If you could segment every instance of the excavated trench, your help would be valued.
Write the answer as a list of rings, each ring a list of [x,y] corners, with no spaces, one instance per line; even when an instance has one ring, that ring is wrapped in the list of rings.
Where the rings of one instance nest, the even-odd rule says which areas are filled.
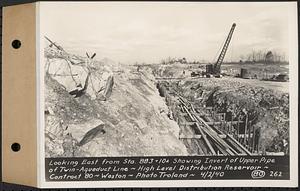
[[[195,124],[189,124],[191,122],[188,116],[182,116],[179,99],[181,97],[187,100],[196,108],[198,114],[201,114],[202,119],[207,122],[214,131],[222,133],[231,136],[240,144],[253,154],[288,155],[289,153],[289,99],[288,94],[279,94],[263,88],[240,85],[236,87],[231,85],[225,86],[220,86],[211,79],[202,79],[205,81],[168,81],[168,80],[157,82],[157,86],[160,96],[164,98],[169,109],[170,117],[176,120],[180,128],[180,137],[193,134],[191,138],[183,138],[181,139],[186,146],[190,155],[207,155],[211,154],[205,145],[203,139],[196,139],[200,133]]]

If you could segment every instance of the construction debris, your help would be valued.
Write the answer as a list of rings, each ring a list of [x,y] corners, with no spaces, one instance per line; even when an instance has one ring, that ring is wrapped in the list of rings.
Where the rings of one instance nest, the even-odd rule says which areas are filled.
[[[106,100],[111,96],[112,91],[114,83],[114,81],[113,76],[109,76],[106,83],[105,87],[102,89],[104,89],[103,93],[101,97],[99,97],[99,100],[105,101]],[[100,92],[102,91],[101,89]]]
[[[47,59],[46,69],[46,73],[50,75],[54,79],[64,86],[69,93],[75,97],[80,97],[85,94],[89,95],[92,99],[96,99],[101,91],[105,90],[104,96],[106,100],[111,93],[113,84],[111,81],[113,77],[112,70],[106,67],[100,65],[104,63],[100,63],[94,60],[96,55],[95,53],[91,56],[87,53],[87,58],[72,55],[68,53],[60,46],[54,43],[47,37],[45,38],[51,43],[45,50],[45,56]],[[107,85],[107,80],[108,82],[109,85]]]
[[[89,142],[99,135],[101,135],[105,134],[104,125],[105,124],[101,124],[88,131],[77,145],[80,146],[81,146]]]

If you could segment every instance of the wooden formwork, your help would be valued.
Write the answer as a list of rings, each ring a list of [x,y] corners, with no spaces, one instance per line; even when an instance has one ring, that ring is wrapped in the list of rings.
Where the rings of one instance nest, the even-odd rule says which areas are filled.
[[[212,107],[196,106],[177,94],[169,94],[167,90],[165,97],[166,103],[172,111],[173,118],[178,124],[180,128],[180,133],[179,138],[188,148],[193,155],[251,155],[256,152],[257,144],[254,127],[245,120],[241,120],[240,116],[237,120],[226,121],[226,113],[216,113]],[[243,124],[244,126],[243,131],[240,130]]]

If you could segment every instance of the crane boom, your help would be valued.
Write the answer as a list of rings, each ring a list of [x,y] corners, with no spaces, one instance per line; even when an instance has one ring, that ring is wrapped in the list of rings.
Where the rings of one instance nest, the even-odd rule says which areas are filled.
[[[64,51],[62,47],[58,45],[54,42],[50,40],[47,36],[44,36],[46,40],[50,42],[50,47],[53,45],[54,46],[59,50]]]
[[[229,33],[226,39],[225,43],[222,48],[221,52],[218,58],[216,63],[214,64],[210,64],[206,65],[206,72],[207,76],[213,75],[216,76],[220,76],[221,72],[221,65],[223,61],[226,54],[226,52],[230,43],[234,30],[237,24],[233,23]]]
[[[221,65],[226,54],[226,52],[230,43],[234,30],[236,26],[236,25],[234,22],[233,24],[228,35],[224,45],[220,54],[217,61],[214,65],[214,73],[216,74],[220,74],[221,72]]]

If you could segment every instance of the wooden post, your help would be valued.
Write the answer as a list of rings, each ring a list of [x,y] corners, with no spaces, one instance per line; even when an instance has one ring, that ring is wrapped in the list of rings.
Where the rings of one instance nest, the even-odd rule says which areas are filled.
[[[165,93],[165,100],[167,106],[168,104],[167,93],[166,95]]]
[[[251,136],[251,131],[252,127],[251,124],[251,120],[249,123],[248,136],[248,149],[251,150],[251,145],[252,145],[250,140],[252,139]]]
[[[240,141],[239,135],[240,121],[240,114],[238,117],[237,133],[237,139],[239,143]]]
[[[256,147],[257,149],[257,153],[259,153],[259,147],[261,132],[261,128],[258,129],[258,134]]]
[[[255,142],[256,134],[255,136],[256,132],[254,127],[253,125],[253,129],[252,142],[252,152],[255,152]]]
[[[247,133],[248,119],[248,114],[246,114],[245,125],[244,134],[244,138],[243,143],[245,147],[246,145],[246,137]]]
[[[233,114],[233,112],[231,112],[231,117],[230,130],[231,134],[233,130],[232,128]]]

